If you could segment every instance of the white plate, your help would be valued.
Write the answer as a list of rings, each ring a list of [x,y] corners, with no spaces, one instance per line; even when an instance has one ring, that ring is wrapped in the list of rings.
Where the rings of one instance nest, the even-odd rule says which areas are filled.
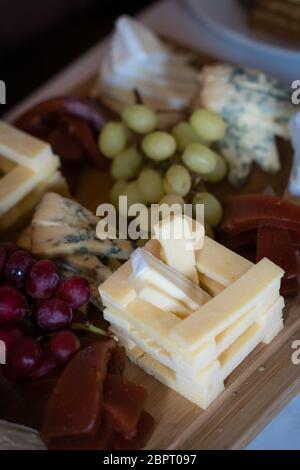
[[[266,52],[271,52],[283,55],[287,58],[295,57],[300,55],[300,46],[289,42],[279,38],[274,37],[268,33],[260,32],[249,26],[247,18],[247,12],[237,0],[186,0],[189,6],[199,19],[205,23],[210,29],[228,39],[234,40],[249,46],[266,50]]]

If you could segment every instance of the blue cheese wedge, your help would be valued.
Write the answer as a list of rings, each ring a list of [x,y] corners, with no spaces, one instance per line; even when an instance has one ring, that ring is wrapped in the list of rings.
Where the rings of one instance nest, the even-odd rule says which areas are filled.
[[[96,238],[96,226],[99,219],[77,202],[54,193],[47,193],[37,208],[32,221],[32,249],[33,253],[50,257],[58,257],[63,255],[84,254],[88,254],[97,255],[101,257],[110,257],[125,260],[129,257],[133,250],[132,244],[127,240],[106,240],[102,241]]]
[[[203,68],[200,77],[201,86],[199,95],[194,104],[195,107],[203,106],[220,114],[228,124],[226,135],[220,142],[220,148],[229,165],[229,179],[232,184],[237,186],[243,183],[247,177],[254,161],[264,170],[268,172],[275,172],[280,170],[280,162],[275,141],[275,136],[289,138],[288,127],[289,120],[295,111],[290,99],[290,90],[284,86],[278,81],[269,77],[264,73],[251,69],[220,64]]]

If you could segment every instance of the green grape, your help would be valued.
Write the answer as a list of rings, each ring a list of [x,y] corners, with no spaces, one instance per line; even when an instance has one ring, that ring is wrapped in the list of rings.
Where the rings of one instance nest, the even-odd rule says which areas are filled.
[[[119,196],[122,195],[125,188],[127,184],[127,182],[123,180],[121,180],[116,182],[115,182],[110,192],[110,200],[115,207],[118,207],[119,205]]]
[[[172,165],[167,171],[165,175],[164,182],[164,189],[167,194],[176,194],[183,197],[187,195],[191,188],[191,177],[189,172],[184,166],[180,165]]]
[[[227,172],[227,166],[225,161],[223,157],[216,153],[215,152],[216,160],[216,165],[213,171],[207,175],[205,175],[204,180],[213,183],[222,181],[225,177]]]
[[[138,203],[144,204],[146,202],[145,201],[139,189],[139,187],[137,181],[138,180],[134,180],[126,184],[126,185],[122,192],[122,196],[127,196],[127,208],[129,209],[131,205]],[[127,214],[122,214],[125,215]]]
[[[206,192],[202,192],[196,194],[193,199],[193,208],[195,212],[195,208],[196,204],[204,204],[204,216],[205,222],[212,226],[218,225],[221,220],[223,215],[223,211],[221,203],[210,193]]]
[[[194,111],[190,118],[190,124],[202,140],[213,142],[221,139],[224,137],[226,129],[226,125],[224,121],[221,116],[214,112],[207,109],[202,108]]]
[[[177,194],[166,194],[159,202],[159,204],[166,204],[169,206],[173,206],[171,205],[177,204],[181,206],[181,208],[185,208],[184,207],[185,202],[183,198]]]
[[[201,139],[199,137],[192,127],[188,122],[181,122],[175,126],[172,131],[172,133],[176,141],[178,151],[184,151],[187,146],[192,143],[195,143],[200,142]]]
[[[170,158],[174,153],[176,149],[176,143],[174,138],[172,135],[162,131],[157,131],[152,133],[145,136],[142,142],[142,148],[146,156],[156,161],[161,161]]]
[[[146,134],[153,131],[157,126],[157,117],[154,111],[147,107],[141,104],[135,104],[127,106],[123,111],[122,116],[123,120],[128,127],[130,129],[140,134]]]
[[[127,141],[128,136],[124,125],[120,122],[108,122],[103,128],[99,136],[98,143],[99,148],[103,155],[109,158],[113,158],[125,149]]]
[[[131,147],[118,154],[113,160],[111,166],[111,171],[112,177],[116,180],[125,180],[130,179],[136,177],[139,172],[142,162],[142,158],[141,154],[137,151],[135,147]]]
[[[204,224],[205,228],[205,235],[212,239],[215,239],[214,233],[212,228],[209,224],[205,222]]]
[[[143,169],[138,177],[138,182],[139,188],[144,198],[147,203],[156,203],[160,200],[164,193],[163,183],[163,179],[160,173],[156,170],[148,168]]]
[[[195,143],[193,144],[189,144],[182,155],[182,159],[185,164],[190,170],[195,172],[201,175],[208,175],[214,171],[217,163],[216,153],[208,147],[202,144]]]

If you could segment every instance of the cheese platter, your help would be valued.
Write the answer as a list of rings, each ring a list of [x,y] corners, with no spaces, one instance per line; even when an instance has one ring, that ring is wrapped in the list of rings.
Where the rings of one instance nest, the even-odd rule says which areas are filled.
[[[286,193],[293,161],[288,124],[297,110],[290,100],[289,91],[276,80],[258,71],[213,62],[177,45],[163,42],[133,19],[119,18],[115,34],[97,73],[63,95],[37,104],[14,118],[13,124],[0,123],[0,148],[4,182],[17,165],[41,178],[23,186],[14,178],[8,195],[0,193],[4,217],[21,204],[16,217],[0,230],[3,258],[1,321],[3,338],[16,335],[8,351],[8,363],[2,366],[1,390],[6,400],[0,410],[0,419],[15,423],[16,441],[26,425],[38,431],[36,449],[43,444],[50,449],[233,449],[242,448],[300,388],[297,368],[291,361],[293,339],[300,333],[297,254],[299,209]],[[186,252],[186,241],[161,237],[164,221],[158,220],[149,228],[148,243],[139,245],[136,240],[102,240],[98,233],[96,210],[101,203],[114,202],[124,195],[134,204],[191,205],[204,204],[204,223],[194,226],[189,217],[174,215],[168,225],[184,222],[191,237],[198,236],[201,244]],[[91,407],[83,408],[81,387],[73,400],[67,398],[84,363],[86,369],[81,386],[89,385]],[[21,303],[18,322],[7,319],[7,298],[13,294]],[[36,410],[20,411],[39,393],[42,398]],[[59,187],[39,184],[52,174],[58,174]],[[46,294],[40,278],[50,279],[49,270],[54,284]],[[14,446],[13,430],[3,421],[9,435],[7,447]],[[97,419],[101,398],[105,400],[102,424]],[[24,269],[20,275],[15,273],[20,251]],[[25,367],[19,356],[29,354],[32,365]],[[47,174],[44,163],[50,154],[53,166]],[[29,159],[43,160],[43,170]],[[97,370],[98,381],[93,377],[91,363]],[[13,238],[19,247],[7,244]],[[135,400],[131,405],[128,389]],[[17,397],[13,407],[10,396]],[[129,400],[127,408],[120,404]]]

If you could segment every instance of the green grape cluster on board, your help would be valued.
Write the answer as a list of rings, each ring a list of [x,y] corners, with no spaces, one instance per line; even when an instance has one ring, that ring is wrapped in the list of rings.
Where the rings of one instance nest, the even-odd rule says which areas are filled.
[[[142,203],[148,205],[155,203],[165,203],[171,206],[175,203],[183,205],[187,200],[191,201],[192,172],[200,176],[203,182],[217,183],[223,180],[227,173],[227,166],[223,157],[210,147],[224,137],[226,130],[225,122],[218,114],[203,108],[195,110],[188,120],[180,122],[168,132],[158,128],[158,115],[151,109],[141,104],[134,104],[125,107],[119,121],[107,123],[100,133],[98,142],[100,150],[107,158],[111,159],[111,174],[115,182],[110,193],[111,202],[118,208],[119,196],[124,195],[128,197],[128,207],[135,203]],[[193,206],[199,203],[205,204],[205,221],[209,228],[218,224],[222,217],[222,207],[219,201],[211,194],[206,191],[192,195]]]

